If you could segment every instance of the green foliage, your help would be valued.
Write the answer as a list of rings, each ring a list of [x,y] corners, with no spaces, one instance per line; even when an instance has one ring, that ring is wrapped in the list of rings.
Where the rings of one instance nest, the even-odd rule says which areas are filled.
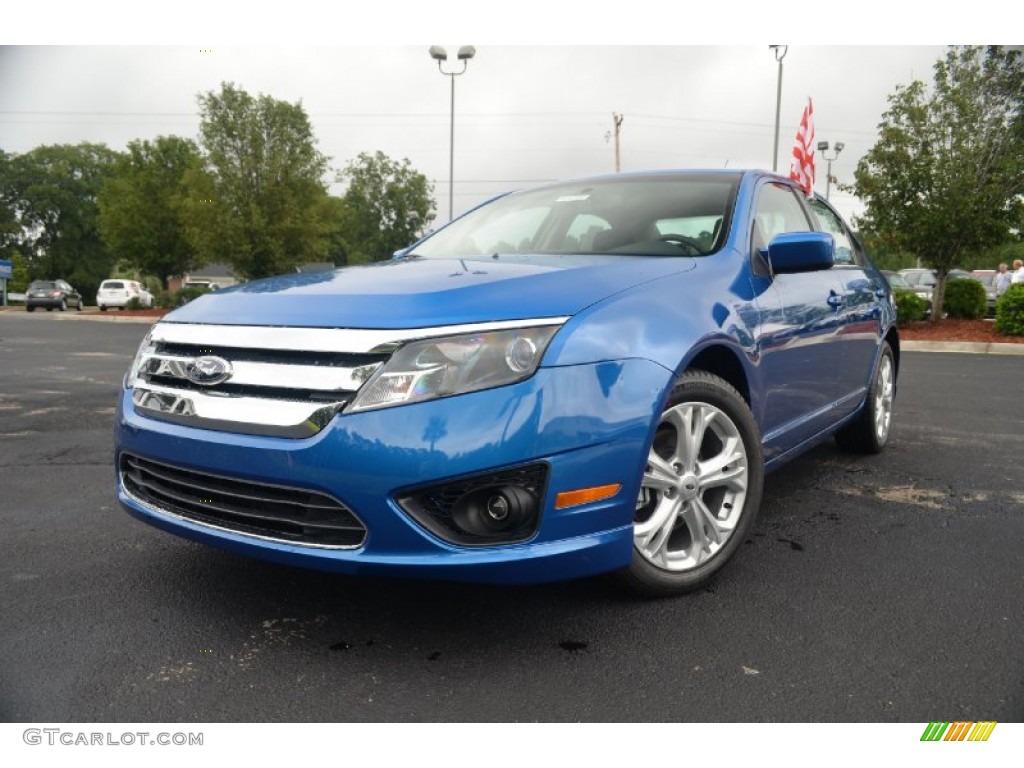
[[[17,236],[20,249],[28,261],[29,274],[32,279],[66,279],[85,296],[94,294],[99,284],[109,273],[112,259],[99,236],[97,198],[100,188],[114,166],[118,154],[103,145],[82,143],[77,145],[57,145],[41,146],[21,155],[5,155],[0,167],[0,188],[5,206],[11,206],[21,229]]]
[[[950,268],[961,266],[970,255],[1007,242],[1023,220],[1020,192],[1024,187],[1024,62],[1020,51],[995,47],[952,48],[935,66],[934,84],[930,92],[920,80],[897,88],[879,126],[880,138],[858,164],[852,189],[866,204],[866,213],[859,223],[895,251],[913,254],[938,271],[940,280],[934,316],[941,317],[944,279]]]
[[[132,297],[127,301],[125,305],[125,309],[129,310],[133,310],[142,309],[143,305],[141,301],[138,297]]]
[[[926,300],[919,297],[913,292],[903,289],[895,289],[893,293],[896,305],[897,313],[897,321],[899,325],[904,325],[908,323],[922,320],[926,317],[927,305]]]
[[[1024,335],[1024,283],[1016,283],[1011,285],[1003,295],[997,300],[996,309],[995,329],[997,333],[1005,335],[1013,335],[1017,336]]]
[[[158,276],[163,283],[169,276],[182,274],[196,265],[196,252],[186,238],[179,211],[182,199],[187,195],[184,179],[186,171],[200,167],[201,159],[195,142],[175,136],[161,136],[152,141],[132,141],[127,152],[118,162],[101,189],[98,200],[100,212],[100,232],[112,255],[126,263],[133,269]]]
[[[9,259],[16,250],[21,240],[22,234],[22,228],[17,218],[18,190],[14,183],[14,179],[12,162],[14,157],[0,149],[0,258]]]
[[[200,142],[205,154],[203,166],[188,169],[184,174],[186,193],[179,205],[188,240],[203,262],[227,260],[240,277],[255,278],[291,271],[299,263],[322,260],[326,254],[328,222],[327,191],[321,179],[326,170],[326,158],[318,152],[309,119],[301,105],[279,101],[263,94],[256,98],[229,83],[223,83],[219,93],[209,92],[198,97],[201,113]]]
[[[29,267],[27,260],[18,252],[9,254],[12,265],[12,276],[8,281],[7,287],[9,292],[14,292],[25,293],[30,282]]]
[[[944,307],[946,314],[951,318],[974,319],[984,317],[987,309],[987,296],[983,286],[978,280],[962,278],[948,281],[946,285]]]
[[[349,163],[339,178],[349,184],[342,199],[341,217],[337,223],[346,260],[352,263],[390,259],[394,252],[410,245],[423,235],[434,218],[433,190],[426,177],[413,169],[408,159],[397,162],[378,150],[375,154],[361,153],[356,160]]]

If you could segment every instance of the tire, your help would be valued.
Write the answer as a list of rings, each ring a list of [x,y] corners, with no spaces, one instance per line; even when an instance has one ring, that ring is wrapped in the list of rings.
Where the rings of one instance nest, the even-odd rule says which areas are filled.
[[[82,311],[84,310],[84,300],[80,298],[78,301],[77,307],[77,311],[81,312]]]
[[[107,307],[103,305],[100,305],[99,308],[101,312],[105,312],[107,311]]]
[[[725,565],[746,538],[760,507],[764,474],[760,431],[743,397],[724,380],[703,370],[687,371],[676,384],[658,421],[634,515],[634,545],[631,565],[620,575],[633,590],[654,597],[683,594],[703,586]],[[689,433],[700,440],[681,441],[682,434]]]
[[[36,308],[36,307],[28,305],[26,307],[26,311],[29,312],[34,312]]]
[[[887,444],[891,430],[891,422],[896,380],[896,368],[893,354],[889,344],[883,340],[878,363],[875,370],[863,410],[856,420],[839,431],[835,438],[837,443],[842,449],[853,452],[869,454],[881,452]]]
[[[59,307],[60,312],[65,312],[67,309],[67,302],[65,298],[62,298]]]

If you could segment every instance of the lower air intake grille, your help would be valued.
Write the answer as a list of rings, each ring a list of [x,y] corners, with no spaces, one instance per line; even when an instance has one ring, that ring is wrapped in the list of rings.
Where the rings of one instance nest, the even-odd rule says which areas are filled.
[[[342,503],[322,493],[300,489],[255,483],[189,470],[123,453],[120,459],[120,476],[125,489],[134,497],[162,511],[200,523],[236,532],[293,543],[325,547],[359,547],[365,539],[366,529],[360,520]]]

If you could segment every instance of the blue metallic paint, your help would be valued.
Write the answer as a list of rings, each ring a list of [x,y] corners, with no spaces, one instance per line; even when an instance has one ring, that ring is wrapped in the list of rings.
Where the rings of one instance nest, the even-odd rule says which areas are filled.
[[[878,357],[881,338],[896,326],[885,278],[872,267],[835,267],[830,271],[771,276],[760,272],[751,254],[749,221],[759,183],[778,178],[749,172],[742,177],[728,237],[719,252],[708,257],[548,256],[466,260],[400,258],[386,264],[312,275],[294,275],[238,286],[197,300],[167,317],[170,322],[396,329],[533,317],[572,316],[555,336],[535,376],[518,384],[454,397],[338,417],[316,437],[300,440],[228,434],[153,421],[134,412],[129,393],[122,393],[117,419],[117,450],[215,473],[324,491],[350,506],[369,528],[368,541],[357,550],[324,550],[264,541],[171,518],[119,492],[120,502],[137,518],[189,538],[277,562],[349,573],[375,573],[523,583],[564,579],[626,567],[632,554],[632,516],[654,426],[676,378],[697,356],[716,348],[732,356],[750,394],[750,408],[762,431],[768,470],[826,438],[859,413]],[[526,543],[462,548],[439,540],[403,513],[392,499],[404,487],[539,460],[550,464],[549,485],[537,534]],[[560,491],[619,482],[623,488],[611,500],[555,511],[552,500]]]

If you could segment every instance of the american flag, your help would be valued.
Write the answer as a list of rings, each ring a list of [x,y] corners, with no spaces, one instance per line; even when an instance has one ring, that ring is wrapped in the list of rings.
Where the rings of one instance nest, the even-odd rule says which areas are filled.
[[[797,182],[804,190],[808,197],[813,196],[813,187],[815,179],[815,161],[814,157],[815,149],[814,139],[813,108],[812,102],[809,97],[807,107],[804,109],[793,147],[789,177]]]

